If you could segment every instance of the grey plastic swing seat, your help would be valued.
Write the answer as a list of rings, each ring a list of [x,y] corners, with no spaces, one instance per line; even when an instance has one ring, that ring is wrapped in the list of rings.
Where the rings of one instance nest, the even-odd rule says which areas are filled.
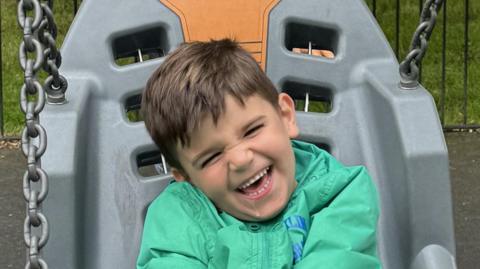
[[[447,150],[434,102],[426,89],[404,90],[399,88],[398,63],[377,23],[362,0],[331,1],[327,0],[282,0],[272,10],[269,17],[266,72],[279,89],[285,89],[297,99],[303,99],[308,88],[312,100],[332,102],[329,113],[297,112],[302,139],[329,149],[334,156],[347,165],[363,164],[367,166],[379,190],[381,198],[381,215],[378,231],[378,249],[384,269],[455,268],[455,252]],[[130,122],[124,110],[135,108],[147,78],[162,61],[162,57],[125,66],[116,65],[115,59],[138,49],[159,48],[150,55],[171,51],[184,40],[179,18],[157,0],[84,0],[62,48],[63,60],[61,71],[68,79],[67,103],[62,105],[47,105],[40,119],[48,131],[49,144],[42,165],[49,174],[49,193],[43,209],[49,220],[50,238],[42,253],[51,268],[93,269],[116,268],[134,268],[140,240],[146,207],[171,179],[168,175],[144,177],[139,172],[139,166],[152,163],[148,159],[155,147],[144,128],[143,122]],[[292,47],[313,41],[335,52],[335,59],[328,59],[292,53]]]

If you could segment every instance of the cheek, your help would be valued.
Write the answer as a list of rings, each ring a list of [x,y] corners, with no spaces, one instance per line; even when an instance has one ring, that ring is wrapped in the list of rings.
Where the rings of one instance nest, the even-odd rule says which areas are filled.
[[[261,138],[261,142],[266,153],[270,155],[275,158],[279,158],[284,159],[288,157],[284,154],[288,153],[291,149],[291,145],[290,138],[286,135],[278,135],[285,131],[282,129],[275,129],[275,131],[265,135]]]
[[[265,132],[262,132],[255,140],[256,145],[258,146],[262,146],[263,151],[264,150],[273,152],[279,150],[279,147],[281,147],[288,137],[285,134],[284,136],[285,130],[281,128],[278,128],[281,126],[275,125],[269,129]]]
[[[199,188],[211,199],[219,196],[225,190],[226,186],[226,178],[225,174],[220,166],[215,165],[208,168],[196,174],[195,179],[191,182]]]

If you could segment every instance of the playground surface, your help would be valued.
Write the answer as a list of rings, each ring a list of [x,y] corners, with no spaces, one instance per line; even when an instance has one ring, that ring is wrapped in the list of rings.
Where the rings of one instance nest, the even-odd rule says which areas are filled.
[[[471,133],[445,133],[450,159],[450,173],[452,188],[456,243],[457,263],[459,269],[475,269],[480,263],[480,218],[480,184],[479,178],[480,171],[480,132]],[[22,177],[25,170],[26,161],[19,149],[0,148],[0,268],[24,268],[26,253],[23,240],[23,226],[25,210],[25,204],[22,192]]]

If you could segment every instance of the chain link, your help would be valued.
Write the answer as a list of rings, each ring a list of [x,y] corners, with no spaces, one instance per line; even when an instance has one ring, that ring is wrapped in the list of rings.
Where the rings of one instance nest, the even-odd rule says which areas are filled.
[[[438,12],[442,5],[444,0],[426,0],[423,6],[420,18],[420,23],[414,34],[409,48],[409,52],[405,58],[400,64],[399,70],[401,79],[400,80],[400,86],[405,89],[415,89],[419,84],[419,65],[426,52],[430,36],[435,25]]]
[[[61,56],[56,46],[57,29],[51,9],[52,2],[42,3],[43,0],[19,0],[17,10],[18,22],[23,31],[23,39],[19,46],[19,61],[24,73],[24,82],[20,91],[20,106],[25,116],[25,126],[22,133],[22,151],[27,159],[27,168],[23,177],[23,193],[27,206],[27,212],[24,224],[24,240],[28,250],[28,254],[25,269],[38,268],[48,269],[48,265],[41,257],[41,249],[46,245],[49,235],[48,220],[41,211],[42,202],[46,199],[48,191],[48,175],[41,167],[41,157],[45,153],[47,145],[47,136],[44,127],[40,124],[39,116],[43,109],[46,101],[57,103],[65,103],[65,98],[64,94],[67,88],[67,81],[58,71],[61,64]],[[39,80],[37,74],[41,68],[49,74],[43,86]],[[45,97],[47,92],[47,101]]]
[[[65,97],[65,93],[68,86],[67,80],[63,76],[59,74],[58,69],[60,67],[62,60],[61,55],[56,46],[55,40],[57,35],[57,29],[50,6],[50,0],[48,4],[42,3],[41,5],[44,16],[39,28],[39,39],[46,47],[44,54],[47,60],[43,63],[43,68],[49,75],[46,80],[44,85],[47,96],[47,102],[55,104],[62,104],[66,102]]]

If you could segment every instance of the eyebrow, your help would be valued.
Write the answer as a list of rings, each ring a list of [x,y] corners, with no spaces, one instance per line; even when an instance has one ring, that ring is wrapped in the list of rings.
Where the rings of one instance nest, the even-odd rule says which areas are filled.
[[[219,148],[213,147],[207,147],[206,149],[202,151],[198,154],[194,156],[192,163],[193,166],[197,166],[200,159],[201,159],[206,155],[217,150]],[[265,115],[261,115],[253,119],[246,124],[241,128],[241,132],[243,133],[247,131],[246,130],[259,121],[260,121],[267,117]]]

